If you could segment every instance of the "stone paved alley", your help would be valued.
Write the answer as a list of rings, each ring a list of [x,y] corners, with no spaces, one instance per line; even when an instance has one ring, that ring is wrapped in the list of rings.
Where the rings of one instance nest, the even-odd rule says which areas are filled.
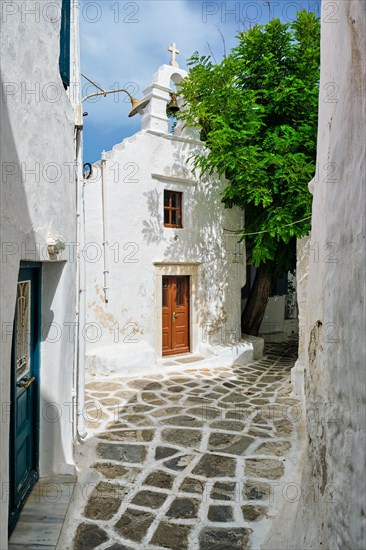
[[[247,365],[226,365],[196,361],[172,368],[173,362],[166,362],[160,373],[132,378],[100,378],[89,376],[86,386],[89,439],[78,447],[79,480],[58,548],[78,550],[113,549],[232,550],[250,548],[260,548],[286,495],[290,498],[291,472],[296,462],[297,434],[301,410],[301,403],[291,396],[290,370],[296,360],[297,342],[266,345],[264,358]],[[64,542],[74,540],[72,545]]]

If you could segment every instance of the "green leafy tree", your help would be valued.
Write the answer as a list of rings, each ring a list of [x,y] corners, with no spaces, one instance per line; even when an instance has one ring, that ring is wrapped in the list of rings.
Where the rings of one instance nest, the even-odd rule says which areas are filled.
[[[296,239],[308,234],[310,229],[311,197],[307,186],[315,171],[320,50],[320,21],[312,12],[301,11],[292,23],[283,24],[279,19],[273,19],[265,25],[258,25],[238,35],[238,43],[219,64],[213,63],[210,56],[201,56],[196,52],[189,60],[189,75],[182,83],[180,93],[184,99],[184,108],[178,115],[187,125],[200,128],[200,137],[207,147],[205,154],[195,156],[193,163],[205,172],[217,172],[227,178],[227,185],[222,194],[222,200],[226,207],[240,206],[245,212],[245,228],[240,238],[246,239],[248,261],[257,268],[252,290],[242,317],[242,332],[257,335],[275,277],[294,270],[296,262]]]

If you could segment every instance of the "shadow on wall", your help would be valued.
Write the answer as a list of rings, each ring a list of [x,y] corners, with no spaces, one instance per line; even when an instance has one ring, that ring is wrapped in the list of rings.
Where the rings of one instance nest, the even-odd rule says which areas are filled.
[[[143,220],[143,230],[142,228],[143,239],[149,245],[153,243],[159,243],[163,238],[163,222],[161,212],[159,195],[158,190],[154,189],[143,193],[143,195],[147,200],[147,205],[149,213],[150,213],[149,220]]]
[[[51,343],[56,337],[51,332],[53,326],[57,327],[57,317],[55,320],[55,314],[52,308],[55,295],[61,279],[62,273],[66,264],[65,262],[60,262],[54,263],[48,262],[42,265],[42,325],[41,338],[42,342],[47,342]]]
[[[41,196],[41,188],[33,171],[36,160],[36,149],[29,146],[36,138],[37,126],[33,125],[31,134],[25,139],[19,128],[19,110],[26,106],[21,104],[17,94],[6,96],[4,77],[0,72],[0,88],[2,95],[0,105],[1,119],[1,132],[0,137],[1,161],[0,210],[1,238],[0,292],[0,303],[2,334],[0,383],[0,395],[1,403],[7,404],[10,400],[12,338],[19,269],[21,260],[32,262],[45,260],[43,244],[37,241],[34,224],[38,222],[35,212],[30,210],[30,201],[36,199],[39,204],[43,201],[43,205],[47,206],[46,199]],[[55,317],[52,307],[54,296],[62,274],[65,263],[42,263],[42,283],[41,294],[42,298],[41,331],[40,340],[47,343],[48,361],[52,354],[52,348],[48,347],[51,342],[49,332]],[[55,456],[59,454],[60,447],[56,442],[62,438],[60,427],[43,415],[49,401],[42,385],[40,398],[42,403],[41,418],[40,449],[44,450],[42,440],[45,436],[43,430],[51,421],[52,435],[55,445],[49,445],[47,452],[47,462],[53,465]],[[0,483],[7,484],[9,479],[9,437],[10,419],[8,414],[0,425]],[[2,502],[0,509],[1,530],[0,547],[3,548],[8,537],[8,503]],[[53,383],[58,385],[61,381],[54,377]],[[64,376],[61,371],[58,376]]]
[[[10,386],[12,337],[18,277],[21,254],[26,250],[35,250],[36,244],[32,232],[28,232],[26,243],[22,231],[32,226],[27,203],[26,182],[22,176],[22,163],[26,160],[19,157],[18,150],[11,117],[12,101],[17,108],[15,96],[5,97],[3,76],[0,71],[0,88],[2,97],[0,104],[0,150],[1,172],[0,197],[0,224],[1,246],[0,281],[0,307],[2,332],[0,354],[0,400],[3,406],[10,403]],[[7,486],[9,479],[9,439],[10,415],[6,414],[0,424],[0,482],[2,487]],[[6,547],[8,536],[8,503],[5,498],[0,505],[0,548]]]
[[[230,236],[230,242],[223,230],[225,223],[229,223],[224,213],[224,206],[221,200],[221,191],[222,183],[217,175],[209,177],[205,175],[199,178],[199,184],[187,185],[187,190],[184,194],[183,217],[183,230],[178,229],[176,233],[177,239],[171,238],[167,240],[164,256],[164,260],[179,261],[201,261],[203,268],[200,272],[198,293],[205,298],[196,301],[195,307],[202,325],[208,322],[208,316],[213,317],[222,324],[226,322],[225,299],[229,284],[229,270],[233,268],[232,264],[234,256],[230,252],[232,247],[234,251],[239,238]],[[161,243],[165,239],[162,215],[163,209],[163,194],[154,189],[145,193],[149,215],[149,220],[143,220],[143,239],[148,245]],[[193,171],[191,163],[186,161],[193,152],[192,143],[178,142],[174,152],[173,163],[166,166],[164,173],[168,175],[190,178],[194,181],[196,175]],[[207,304],[215,304],[215,311],[208,312]],[[227,229],[234,230],[241,228],[231,226]],[[237,299],[240,303],[241,296],[239,291]],[[201,148],[194,146],[197,152]],[[246,269],[243,263],[242,270]]]
[[[27,202],[26,182],[22,174],[23,169],[26,168],[26,159],[20,159],[19,156],[10,113],[11,102],[16,100],[11,96],[5,99],[5,91],[3,79],[0,71],[0,88],[2,96],[0,108],[1,118],[0,150],[1,170],[0,204],[1,252],[0,279],[1,321],[3,327],[7,325],[11,326],[11,332],[14,319],[18,276],[21,256],[28,250],[33,257],[36,244],[33,232],[27,232],[26,242],[23,235],[32,224]],[[6,393],[6,401],[8,400],[9,384],[9,368],[11,357],[12,334],[7,330],[6,340],[2,338],[1,355],[1,365],[4,384],[1,385],[1,391]],[[4,430],[4,425],[0,425]]]

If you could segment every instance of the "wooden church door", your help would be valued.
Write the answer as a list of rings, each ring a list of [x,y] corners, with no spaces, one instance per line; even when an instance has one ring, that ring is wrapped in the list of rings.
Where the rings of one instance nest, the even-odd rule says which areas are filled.
[[[162,351],[163,355],[171,355],[190,352],[189,339],[189,322],[190,318],[189,311],[189,276],[164,276],[162,280]]]

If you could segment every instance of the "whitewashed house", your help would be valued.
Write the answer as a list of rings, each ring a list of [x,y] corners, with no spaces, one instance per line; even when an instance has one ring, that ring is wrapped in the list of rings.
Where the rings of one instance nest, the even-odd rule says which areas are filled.
[[[253,357],[253,343],[241,342],[240,319],[241,308],[240,293],[245,281],[245,251],[234,232],[243,228],[244,216],[240,208],[225,209],[219,197],[225,183],[217,177],[201,177],[198,171],[192,173],[191,155],[204,149],[198,137],[179,122],[172,133],[169,128],[166,110],[171,98],[171,93],[187,73],[178,67],[173,51],[172,62],[160,67],[153,77],[151,85],[143,92],[150,101],[142,116],[140,131],[102,155],[102,160],[95,164],[85,186],[86,236],[86,265],[87,339],[86,346],[89,368],[95,372],[125,372],[152,368],[164,357],[222,354],[242,361]]]
[[[25,500],[38,478],[52,474],[73,472],[73,417],[75,365],[76,289],[76,259],[73,247],[66,244],[76,242],[76,156],[75,107],[79,100],[79,41],[77,0],[58,0],[51,2],[21,1],[3,2],[1,8],[1,293],[0,301],[1,325],[0,391],[1,403],[0,442],[0,479],[2,494],[0,501],[0,549],[8,548],[8,534],[14,528]]]

